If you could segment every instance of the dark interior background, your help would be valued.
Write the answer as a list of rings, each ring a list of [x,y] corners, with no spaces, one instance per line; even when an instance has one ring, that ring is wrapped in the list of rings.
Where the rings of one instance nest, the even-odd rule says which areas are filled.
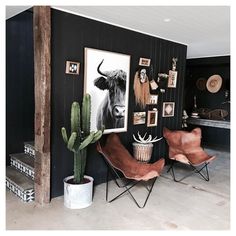
[[[230,101],[230,93],[228,98],[225,98],[225,92],[226,90],[230,92],[230,56],[222,56],[220,57],[199,58],[195,59],[187,59],[186,66],[186,74],[184,108],[187,112],[189,116],[193,110],[194,98],[193,98],[195,94],[197,98],[197,107],[200,108],[218,109],[218,108],[227,110],[229,114],[224,120],[230,121],[230,103],[227,102]],[[214,146],[212,145],[229,148],[230,146],[230,130],[220,128],[208,127],[202,127],[202,141],[207,145]],[[203,78],[207,79],[214,74],[217,74],[221,76],[223,81],[221,89],[216,93],[211,93],[206,89],[202,91],[197,88],[196,82],[199,78]],[[189,128],[193,128],[191,125]]]
[[[147,132],[158,137],[162,136],[162,128],[165,126],[171,129],[181,128],[183,95],[184,85],[186,54],[187,46],[132,31],[93,20],[52,9],[52,123],[51,142],[52,166],[52,197],[58,196],[63,194],[63,178],[71,174],[73,161],[72,154],[66,148],[61,137],[60,128],[65,125],[69,129],[70,117],[70,109],[71,103],[75,100],[81,102],[83,94],[84,76],[84,48],[88,47],[131,55],[128,118],[128,128],[127,132],[119,134],[124,145],[132,152],[132,145],[133,139],[132,134],[136,134],[138,130],[143,134]],[[155,107],[159,110],[158,121],[158,125],[149,129],[146,125],[133,125],[133,112],[138,111],[144,111],[135,105],[133,89],[133,81],[140,57],[150,58],[154,69],[155,80],[158,72],[168,73],[172,66],[172,57],[178,57],[177,67],[178,75],[177,88],[168,88],[164,94],[159,93],[158,106],[146,106],[146,111]],[[94,145],[89,145],[88,156],[87,174],[93,176],[96,184],[100,183],[105,181],[106,172],[106,168],[103,160],[96,150]],[[79,76],[69,75],[65,74],[65,64],[67,60],[80,62],[80,72]],[[162,103],[165,101],[171,101],[175,102],[175,117],[162,118]],[[166,148],[165,141],[163,140],[154,145],[154,149],[152,160],[153,162],[166,154]],[[157,92],[152,93],[157,95]]]
[[[34,70],[33,47],[33,16],[32,12],[26,11],[11,18],[6,21],[6,162],[8,166],[10,161],[9,154],[12,153],[24,152],[24,142],[34,140]]]
[[[133,134],[139,131],[142,135],[146,132],[158,137],[162,136],[162,130],[164,126],[173,129],[181,129],[183,103],[189,115],[193,107],[193,96],[197,95],[197,107],[229,109],[229,103],[222,104],[225,100],[225,90],[230,90],[230,56],[209,58],[188,59],[185,66],[187,46],[139,33],[82,17],[55,10],[52,10],[52,126],[51,137],[52,173],[51,192],[53,197],[63,194],[63,178],[72,174],[73,166],[73,156],[66,148],[61,137],[60,130],[62,126],[69,127],[70,119],[70,105],[75,100],[81,102],[83,94],[84,74],[84,48],[88,47],[131,55],[128,124],[127,132],[119,134],[125,146],[132,153]],[[33,43],[33,16],[32,11],[26,11],[6,21],[6,161],[9,165],[9,153],[23,152],[23,143],[34,139],[34,98]],[[178,74],[177,87],[166,89],[166,93],[162,94],[157,91],[151,91],[152,94],[158,94],[158,105],[147,105],[144,110],[134,104],[133,81],[140,57],[150,58],[154,69],[153,77],[156,81],[158,72],[168,73],[172,63],[172,57],[178,57],[177,68]],[[95,178],[95,184],[105,182],[105,164],[97,152],[94,145],[90,145],[88,152],[88,158],[87,173]],[[230,137],[230,130],[202,127],[203,133],[203,142],[210,145],[214,144],[229,147]],[[201,77],[208,79],[212,74],[219,74],[223,79],[222,89],[217,94],[212,94],[207,91],[199,91],[196,86],[197,79]],[[133,112],[151,110],[154,107],[158,109],[158,123],[156,127],[149,128],[145,125],[133,125]],[[68,60],[80,62],[80,76],[65,75],[65,62]],[[166,156],[166,145],[164,139],[154,145],[152,161]],[[162,118],[162,104],[166,101],[175,101],[175,117]],[[226,120],[231,120],[229,115]]]
[[[82,101],[84,80],[84,48],[88,47],[131,55],[128,118],[128,131],[119,134],[122,141],[129,151],[132,152],[133,135],[139,130],[141,134],[148,133],[160,137],[164,126],[173,129],[181,129],[184,84],[186,57],[187,46],[132,31],[100,22],[52,9],[52,65],[52,86],[51,109],[52,113],[51,122],[51,177],[51,195],[55,197],[63,194],[63,179],[67,176],[73,174],[73,154],[68,151],[63,142],[60,131],[62,126],[69,128],[70,120],[70,109],[72,101]],[[6,119],[7,123],[6,130],[6,154],[7,164],[9,164],[9,153],[23,152],[23,142],[33,140],[34,136],[34,82],[33,59],[33,18],[32,11],[26,11],[8,20],[6,24],[6,40],[7,44],[6,53]],[[134,104],[133,81],[140,57],[150,58],[154,69],[153,78],[157,81],[157,73],[168,73],[172,66],[172,57],[178,57],[177,67],[178,75],[177,88],[168,88],[164,94],[154,91],[150,92],[159,95],[157,105],[147,105],[144,110]],[[87,174],[93,176],[96,184],[104,182],[106,174],[106,167],[101,157],[97,152],[94,145],[90,145],[88,152]],[[158,126],[149,128],[145,125],[133,125],[133,112],[153,110],[154,107],[158,109]],[[165,141],[163,140],[154,145],[152,162],[166,156],[166,148]],[[80,62],[80,72],[79,76],[65,74],[65,64],[67,60]],[[165,101],[175,102],[175,116],[162,118],[162,105]]]

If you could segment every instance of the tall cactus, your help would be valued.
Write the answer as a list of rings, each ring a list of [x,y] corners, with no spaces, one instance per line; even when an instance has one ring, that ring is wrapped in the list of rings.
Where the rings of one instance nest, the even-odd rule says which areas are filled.
[[[91,106],[91,96],[87,93],[83,98],[82,107],[82,111],[80,110],[80,106],[78,102],[73,102],[71,106],[71,133],[69,139],[67,133],[65,126],[61,128],[62,137],[68,149],[74,153],[74,179],[75,183],[81,183],[84,177],[87,155],[87,147],[90,143],[94,143],[100,139],[103,133],[103,130],[99,130],[95,132],[90,130]]]

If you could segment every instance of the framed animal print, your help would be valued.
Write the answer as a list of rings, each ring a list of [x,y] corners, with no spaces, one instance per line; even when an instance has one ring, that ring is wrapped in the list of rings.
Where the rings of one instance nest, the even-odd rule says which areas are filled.
[[[91,96],[91,130],[101,129],[103,125],[105,128],[104,133],[119,132],[123,132],[127,131],[128,113],[129,82],[130,74],[130,55],[90,48],[85,48],[85,66],[84,71],[85,75],[84,80],[84,93],[89,93]]]
[[[164,102],[163,105],[163,111],[162,116],[165,117],[173,117],[174,115],[175,103],[173,102]]]

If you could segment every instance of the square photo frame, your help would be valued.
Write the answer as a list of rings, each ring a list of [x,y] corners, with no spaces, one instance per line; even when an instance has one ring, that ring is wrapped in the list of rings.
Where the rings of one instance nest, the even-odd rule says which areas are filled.
[[[67,61],[66,62],[66,69],[65,73],[68,74],[79,75],[80,62],[79,64],[79,62]]]
[[[146,112],[134,112],[133,115],[133,125],[145,124],[146,122]]]
[[[158,102],[158,95],[150,94],[149,100],[148,104],[151,105],[156,105]]]
[[[150,127],[157,126],[158,115],[158,111],[156,110],[151,110],[153,111],[148,111],[147,123],[147,127]]]
[[[172,117],[174,116],[175,102],[165,102],[163,103],[163,107],[162,116],[165,117]]]

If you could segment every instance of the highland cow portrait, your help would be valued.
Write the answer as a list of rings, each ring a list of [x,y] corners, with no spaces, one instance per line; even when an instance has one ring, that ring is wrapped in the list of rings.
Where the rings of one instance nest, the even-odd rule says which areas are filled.
[[[129,78],[130,56],[124,54],[116,53],[95,49],[85,48],[85,78],[84,89],[85,93],[89,93],[91,96],[91,126],[92,130],[101,129],[103,125],[105,129],[104,133],[119,132],[123,132],[127,131],[128,107]]]

